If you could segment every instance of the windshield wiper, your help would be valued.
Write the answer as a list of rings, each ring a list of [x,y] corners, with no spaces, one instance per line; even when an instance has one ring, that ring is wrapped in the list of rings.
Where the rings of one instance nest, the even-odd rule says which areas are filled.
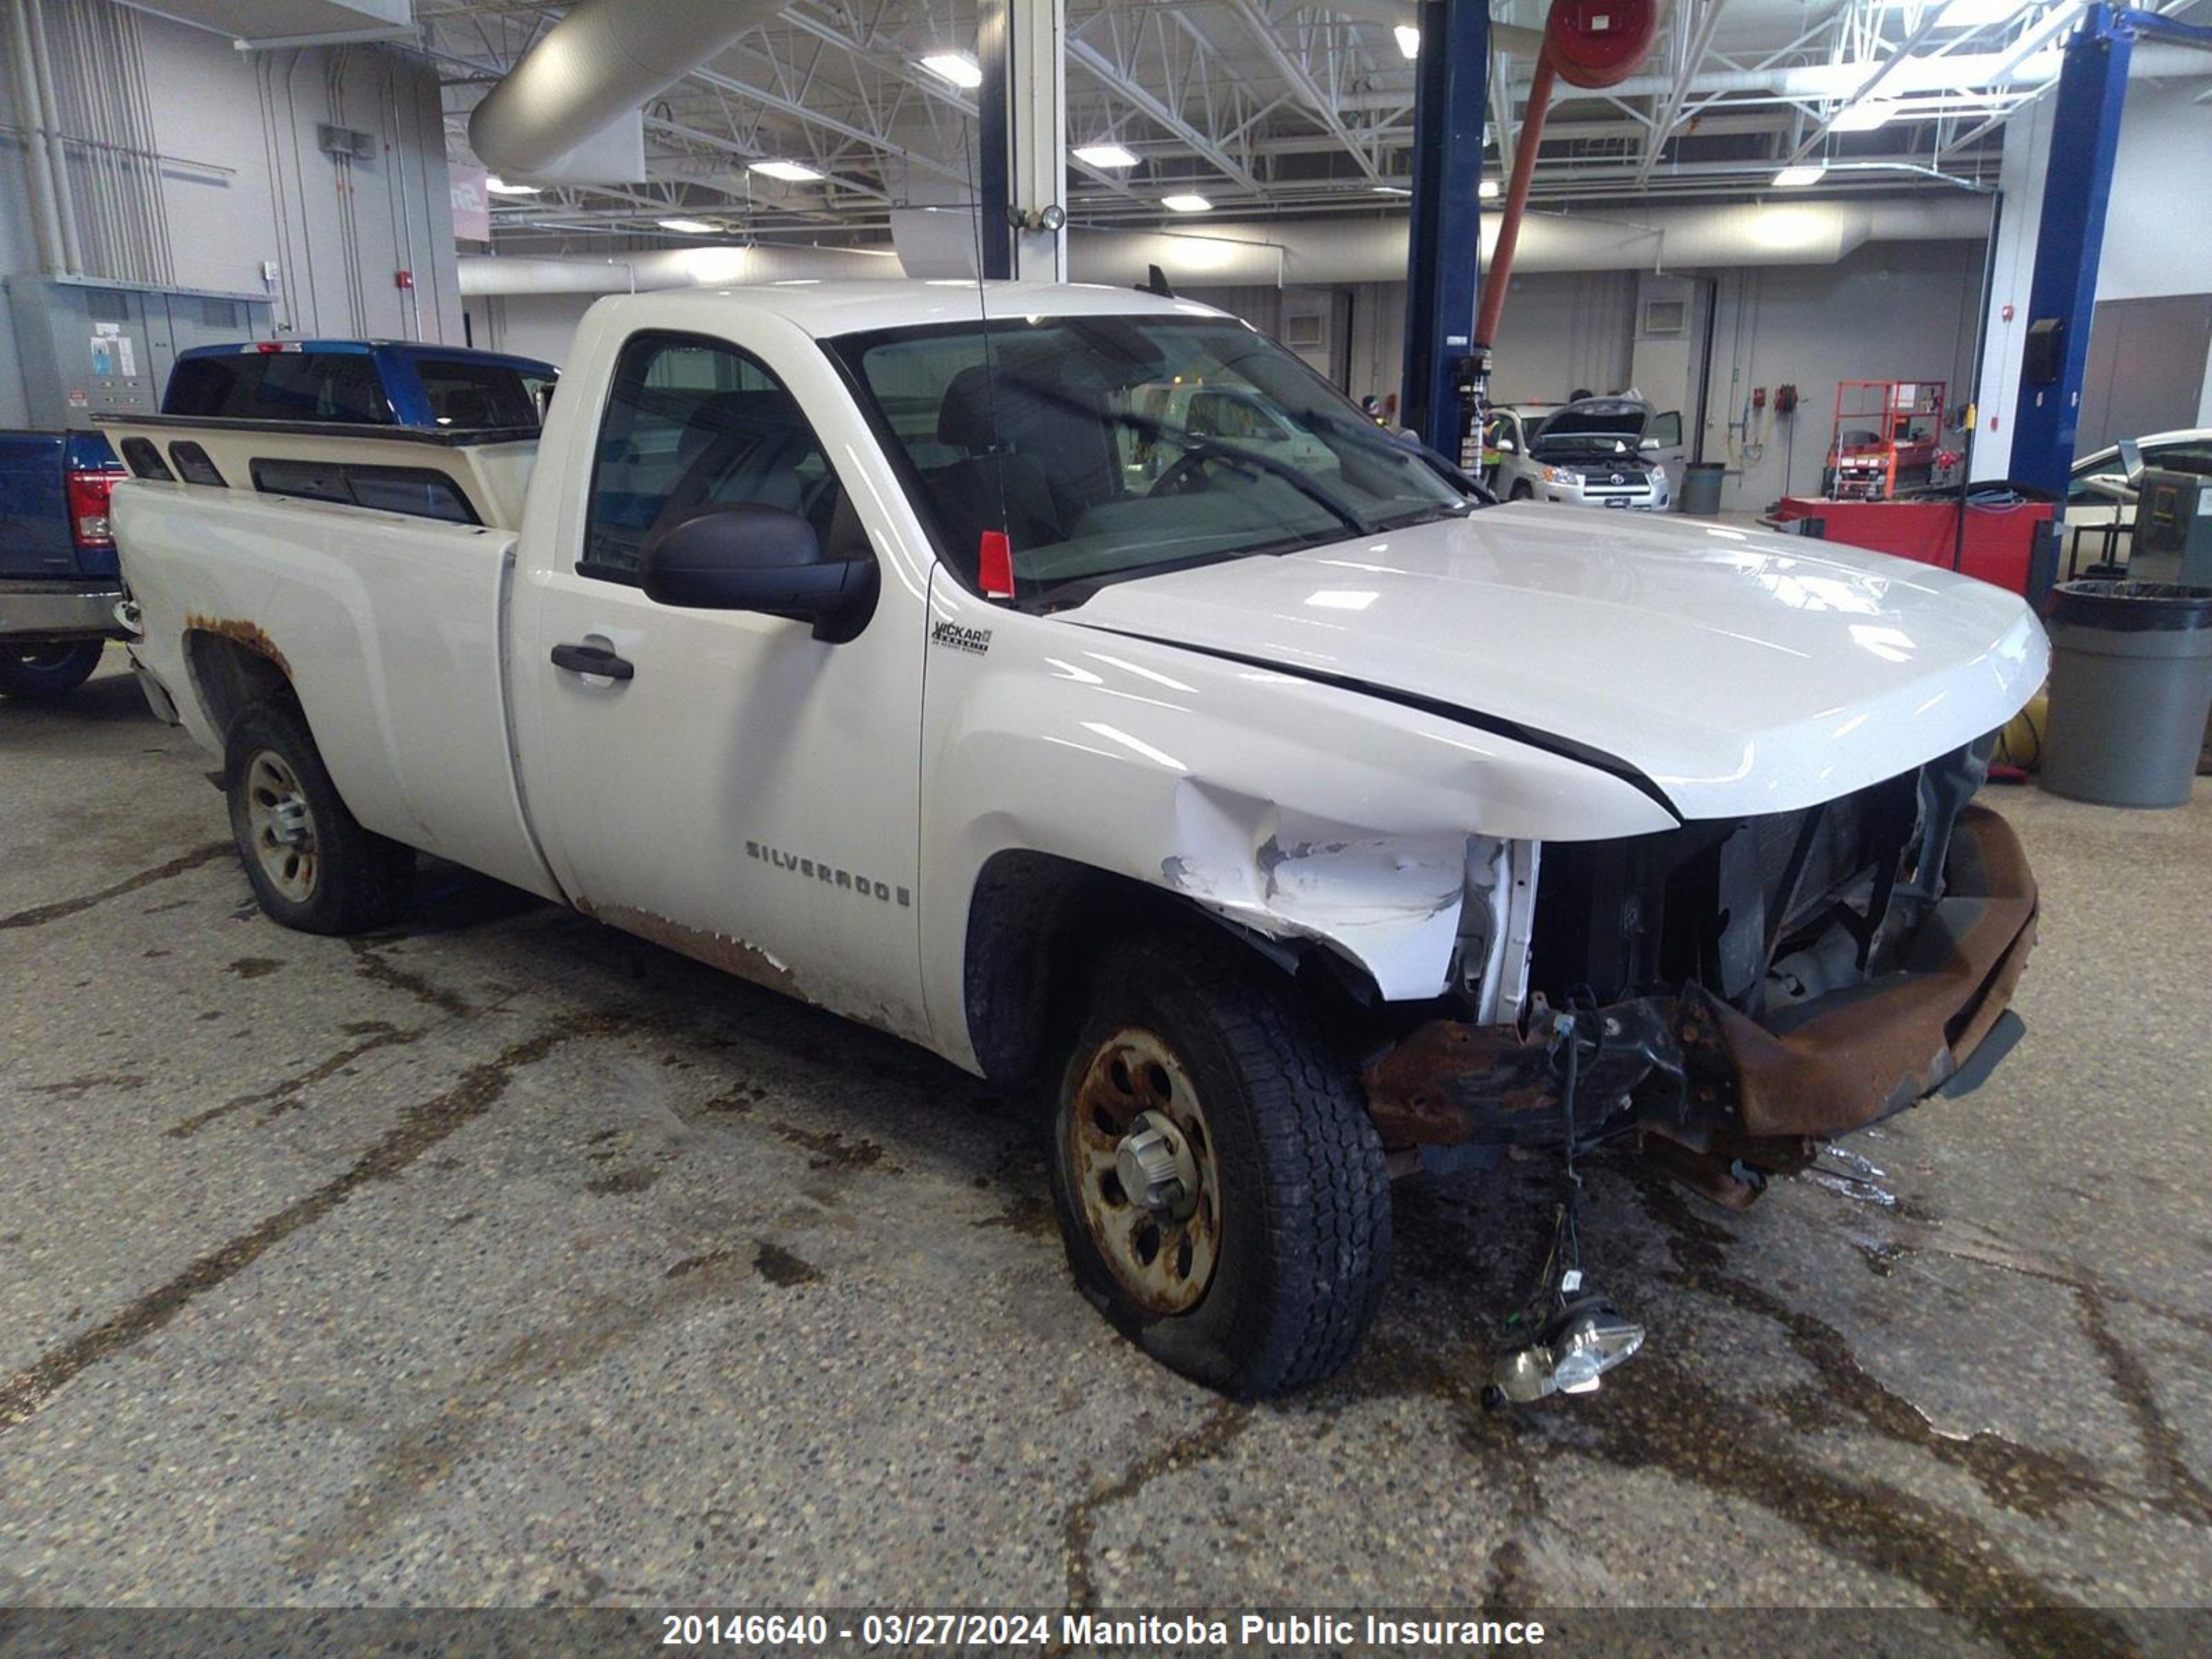
[[[1118,423],[1127,425],[1157,441],[1164,437],[1189,454],[1210,455],[1234,464],[1245,465],[1279,477],[1334,516],[1356,535],[1371,533],[1372,526],[1352,508],[1302,470],[1268,456],[1195,434],[1152,417],[1122,412],[1110,416]]]

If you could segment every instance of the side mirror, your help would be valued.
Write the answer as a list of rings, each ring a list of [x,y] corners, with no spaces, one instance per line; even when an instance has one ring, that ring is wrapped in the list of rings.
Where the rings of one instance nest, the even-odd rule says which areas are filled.
[[[1519,453],[1517,445],[1510,438],[1501,437],[1496,440],[1492,446],[1499,453],[1516,454]]]
[[[816,639],[839,643],[856,636],[872,613],[880,586],[874,559],[826,560],[811,526],[799,515],[781,508],[750,503],[707,507],[684,517],[652,536],[640,555],[640,580],[644,593],[658,603],[682,608],[753,611],[813,623]]]

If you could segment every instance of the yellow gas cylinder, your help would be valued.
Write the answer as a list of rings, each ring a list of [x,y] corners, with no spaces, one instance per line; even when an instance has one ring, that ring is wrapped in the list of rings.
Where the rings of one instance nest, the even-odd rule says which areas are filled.
[[[2002,730],[1991,758],[1996,763],[2014,765],[2032,772],[2039,768],[2044,733],[2047,727],[2048,689],[2039,690]]]

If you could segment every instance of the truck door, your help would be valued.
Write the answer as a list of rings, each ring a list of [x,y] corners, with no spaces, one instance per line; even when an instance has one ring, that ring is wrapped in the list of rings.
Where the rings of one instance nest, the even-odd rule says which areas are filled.
[[[617,926],[903,1035],[923,1036],[916,884],[922,623],[916,595],[888,578],[873,617],[857,638],[837,645],[815,640],[809,623],[763,614],[663,607],[638,587],[638,556],[661,522],[705,507],[755,502],[805,516],[833,558],[876,551],[832,457],[866,438],[858,415],[812,342],[799,338],[780,366],[717,337],[647,330],[620,343],[599,429],[538,463],[580,474],[555,526],[528,519],[514,666],[524,793],[551,866],[579,908]],[[832,450],[801,403],[852,424]],[[555,665],[579,647],[605,654],[606,675]]]

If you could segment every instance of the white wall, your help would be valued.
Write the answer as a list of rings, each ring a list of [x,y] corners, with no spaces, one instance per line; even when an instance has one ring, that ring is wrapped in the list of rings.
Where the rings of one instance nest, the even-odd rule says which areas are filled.
[[[1958,242],[1870,244],[1832,266],[1771,268],[1711,273],[1718,283],[1703,457],[1729,465],[1722,504],[1733,508],[1762,509],[1784,493],[1815,494],[1832,428],[1838,382],[1846,380],[1946,380],[1953,404],[1961,401],[1972,368],[1983,263],[1983,244]],[[1768,393],[1765,417],[1754,414],[1748,445],[1726,430],[1760,386]],[[1784,382],[1796,386],[1802,403],[1793,421],[1773,416],[1774,390]]]
[[[1511,280],[1495,358],[1492,393],[1497,402],[1556,401],[1579,387],[1602,392],[1626,387],[1632,371],[1634,272],[1528,274]],[[1354,285],[1349,389],[1352,396],[1386,397],[1400,391],[1404,345],[1405,286],[1402,283]]]
[[[2203,101],[2208,88],[2203,81],[2160,82],[2136,79],[2130,81],[2103,245],[2098,288],[2099,301],[2212,292],[2212,107]]]
[[[465,302],[470,338],[477,349],[508,352],[564,365],[572,345],[575,330],[590,305],[600,296],[586,293],[471,297]]]
[[[279,324],[303,335],[460,339],[461,317],[437,75],[426,64],[384,46],[243,53],[216,34],[138,13],[139,30],[176,286],[256,293],[271,291],[261,273],[264,260],[280,265],[274,296]],[[40,258],[27,210],[22,141],[0,131],[0,276],[37,272]],[[0,325],[0,428],[27,421],[11,329]],[[375,138],[374,155],[343,167],[317,149],[318,122],[365,131]],[[0,126],[19,127],[12,62],[0,78]],[[70,33],[62,27],[64,0],[46,5],[55,54],[66,59]],[[413,271],[413,291],[396,286],[400,270]]]

